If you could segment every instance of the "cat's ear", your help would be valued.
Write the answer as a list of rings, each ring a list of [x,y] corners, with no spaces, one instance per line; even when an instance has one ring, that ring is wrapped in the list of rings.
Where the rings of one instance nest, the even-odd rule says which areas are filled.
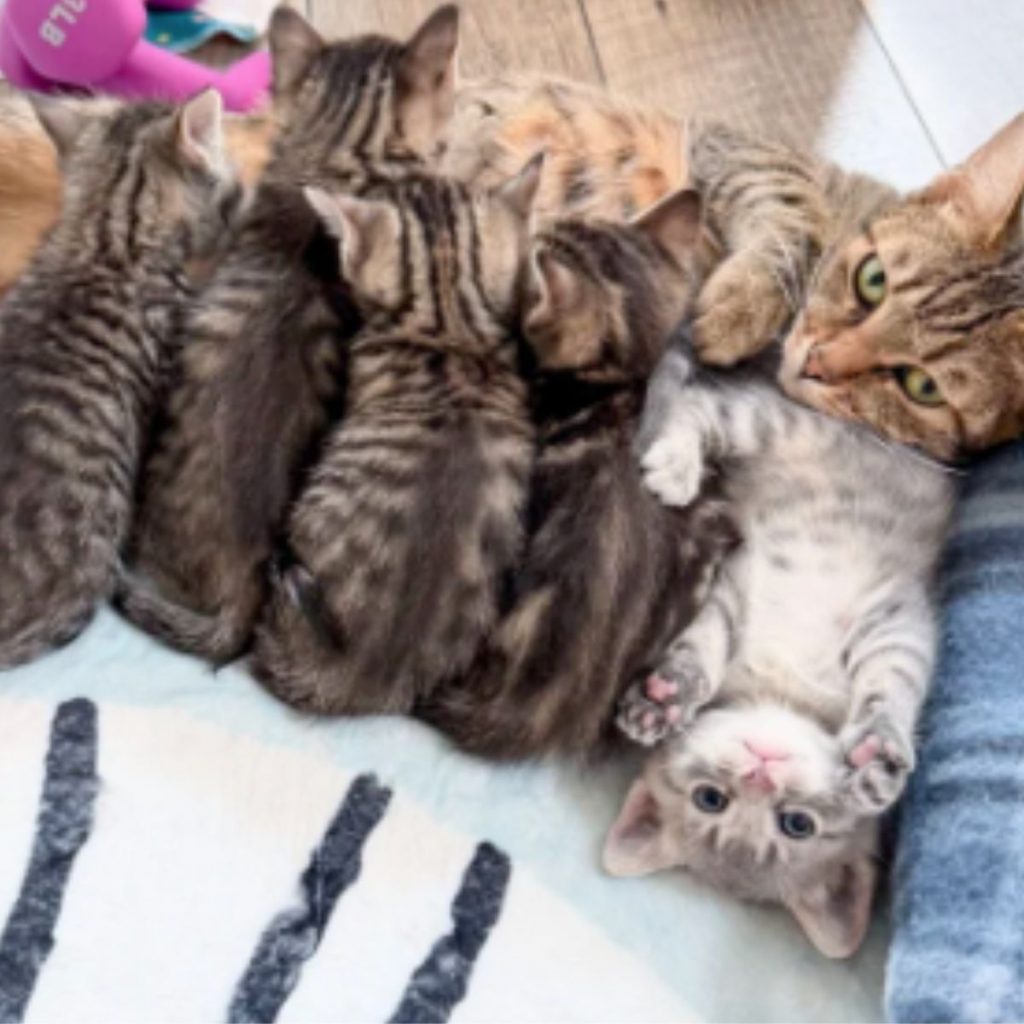
[[[862,856],[851,862],[836,864],[830,867],[825,878],[807,887],[786,904],[816,948],[827,957],[838,959],[851,956],[861,945],[869,923],[877,876],[877,869],[870,857]]]
[[[420,92],[430,92],[446,86],[454,90],[455,59],[459,32],[459,10],[454,4],[446,4],[436,9],[422,24],[405,45],[398,66],[398,76],[406,88]]]
[[[215,170],[223,165],[225,157],[223,133],[223,102],[220,94],[216,89],[208,88],[198,94],[181,106],[175,116],[175,143],[179,154],[187,163],[199,168]]]
[[[541,151],[534,155],[518,173],[495,189],[495,193],[519,216],[525,221],[529,219],[540,182],[544,164],[545,154]]]
[[[609,832],[604,845],[602,860],[603,867],[611,875],[625,877],[645,875],[679,865],[679,857],[673,846],[659,803],[645,780],[641,777],[633,783],[616,820]]]
[[[1009,226],[1024,193],[1024,113],[1020,113],[959,166],[939,176],[923,193],[925,201],[941,203],[958,228],[974,244],[989,246],[999,241]]]
[[[301,14],[292,8],[282,5],[275,8],[268,29],[268,43],[272,59],[272,79],[274,96],[279,96],[293,92],[305,76],[313,60],[325,48],[325,42]]]
[[[633,218],[630,224],[645,234],[669,255],[677,264],[684,265],[702,238],[704,228],[702,199],[695,189],[683,189],[669,195]]]
[[[451,118],[454,108],[459,17],[458,9],[450,3],[435,10],[405,45],[395,67],[398,127],[407,143],[422,156],[432,156],[438,140]]]
[[[365,280],[368,263],[373,252],[379,252],[386,246],[396,245],[401,229],[399,217],[393,206],[387,203],[357,198],[350,195],[332,193],[320,188],[306,187],[303,193],[328,233],[339,241],[340,266],[343,278],[357,287],[372,292],[372,283]]]
[[[567,317],[579,308],[584,298],[584,286],[577,272],[570,267],[543,243],[539,242],[534,245],[529,262],[530,286],[529,293],[531,297],[527,305],[524,318],[524,327],[528,331],[549,325]]]
[[[30,100],[37,118],[54,145],[61,160],[65,159],[71,151],[91,119],[85,112],[83,105],[72,100],[31,95]]]

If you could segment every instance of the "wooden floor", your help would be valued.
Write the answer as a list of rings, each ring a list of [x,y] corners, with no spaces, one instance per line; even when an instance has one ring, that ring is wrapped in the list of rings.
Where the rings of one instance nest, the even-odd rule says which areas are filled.
[[[842,161],[910,187],[946,164],[955,163],[1024,105],[1024,66],[1019,49],[1024,33],[1024,3],[1019,0],[775,0],[459,0],[463,14],[460,65],[463,75],[476,76],[523,70],[553,73],[596,83],[674,112],[697,111],[820,149]],[[434,8],[440,0],[291,0],[329,37],[374,30],[404,36]]]

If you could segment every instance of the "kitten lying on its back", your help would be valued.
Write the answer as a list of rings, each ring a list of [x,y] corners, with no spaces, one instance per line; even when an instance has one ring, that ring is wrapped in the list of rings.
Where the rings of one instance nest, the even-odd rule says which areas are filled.
[[[674,642],[655,676],[626,696],[619,722],[630,736],[648,744],[681,731],[651,758],[608,837],[604,863],[613,874],[639,874],[679,865],[740,897],[782,902],[793,912],[818,948],[831,957],[850,955],[860,943],[867,923],[875,877],[873,861],[877,817],[896,801],[914,764],[913,732],[929,681],[937,635],[929,589],[951,509],[953,489],[946,471],[905,449],[884,444],[872,434],[792,404],[771,386],[758,383],[691,383],[685,358],[678,354],[663,370],[660,399],[652,408],[656,439],[642,459],[648,485],[667,503],[684,507],[696,492],[707,460],[721,461],[744,543],[724,564],[702,613]]]
[[[207,91],[174,112],[158,105],[122,106],[104,101],[41,103],[40,116],[61,154],[65,189],[62,217],[0,310],[0,668],[22,662],[77,635],[114,586],[119,555],[130,526],[137,468],[144,437],[174,344],[180,309],[190,291],[185,269],[190,259],[211,253],[241,201],[241,191],[222,150],[219,95]]]
[[[663,507],[644,487],[633,455],[634,432],[640,419],[648,378],[700,281],[703,260],[701,207],[696,192],[683,192],[670,197],[628,225],[564,220],[536,237],[531,262],[531,293],[523,329],[539,367],[533,383],[540,443],[530,485],[527,549],[512,578],[508,607],[468,673],[419,710],[464,748],[489,756],[523,757],[550,752],[589,754],[609,735],[617,699],[631,682],[651,670],[667,643],[692,617],[715,566],[734,541],[734,530],[720,500],[701,500],[684,512]]]

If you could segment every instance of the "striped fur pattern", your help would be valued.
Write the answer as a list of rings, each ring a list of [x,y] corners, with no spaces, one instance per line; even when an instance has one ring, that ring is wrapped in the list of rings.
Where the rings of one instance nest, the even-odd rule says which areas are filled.
[[[652,406],[655,439],[642,459],[647,484],[669,505],[686,507],[710,462],[720,464],[745,543],[727,559],[699,616],[671,645],[655,676],[626,695],[619,721],[629,735],[647,744],[683,732],[654,757],[609,842],[610,866],[623,874],[678,865],[742,897],[783,902],[793,911],[817,946],[829,956],[849,956],[864,935],[873,888],[874,822],[900,795],[915,761],[914,731],[930,680],[937,638],[931,582],[951,510],[954,490],[949,473],[908,449],[883,444],[875,435],[791,403],[768,383],[732,379],[688,381],[689,367],[681,353],[666,369],[660,400]],[[644,833],[643,821],[654,817],[659,827]]]
[[[703,498],[684,511],[663,507],[643,486],[633,453],[634,432],[640,417],[647,381],[698,283],[700,208],[695,192],[676,194],[630,226],[570,220],[559,221],[534,242],[532,295],[524,324],[539,367],[534,386],[540,444],[531,484],[528,545],[512,582],[509,607],[468,675],[419,709],[463,748],[490,757],[528,757],[547,753],[592,754],[608,736],[616,702],[630,682],[652,669],[671,638],[692,618],[716,565],[735,537],[721,500]]]
[[[785,147],[753,139],[716,122],[675,118],[639,108],[582,85],[543,78],[471,84],[460,92],[442,166],[469,180],[485,180],[518,164],[527,154],[543,147],[549,156],[539,198],[538,210],[543,216],[576,215],[627,219],[677,188],[696,187],[704,198],[707,226],[720,243],[722,259],[698,297],[693,339],[707,362],[729,364],[779,337],[796,310],[828,229],[830,212],[823,184],[827,168]]]
[[[710,223],[723,245],[723,259],[699,295],[693,340],[703,361],[726,366],[751,356],[776,339],[785,342],[786,357],[779,379],[792,398],[833,415],[865,423],[884,436],[950,461],[989,448],[1024,432],[1024,313],[1022,309],[1022,253],[1018,213],[1024,182],[1024,114],[1015,119],[961,165],[920,192],[901,197],[881,184],[711,122],[666,117],[573,83],[517,78],[463,86],[447,142],[445,167],[464,178],[483,181],[506,172],[539,147],[547,149],[548,162],[537,208],[547,216],[572,213],[623,218],[674,189],[693,184],[703,193]],[[869,255],[879,257],[887,286],[883,301],[868,306],[857,294],[856,273]],[[922,378],[929,382],[925,404],[914,393]]]
[[[113,588],[120,552],[129,530],[140,450],[175,339],[181,306],[189,291],[186,262],[209,252],[240,206],[241,192],[220,147],[220,98],[213,92],[202,94],[175,113],[158,106],[117,107],[100,101],[40,106],[40,116],[62,154],[65,203],[60,221],[0,310],[0,600],[0,667],[14,666],[75,637]]]
[[[414,173],[428,155],[436,123],[449,106],[458,17],[452,7],[442,7],[406,45],[372,35],[326,45],[297,13],[282,8],[275,15],[269,32],[275,67],[274,105],[279,124],[273,151],[249,214],[229,252],[189,318],[180,379],[170,399],[167,423],[147,468],[140,517],[131,552],[132,573],[118,599],[129,619],[173,646],[221,661],[237,656],[246,645],[264,590],[265,565],[275,536],[283,529],[285,510],[340,403],[344,374],[342,350],[357,321],[357,313],[337,278],[337,257],[300,189],[308,182],[354,191]]]
[[[1020,435],[1024,429],[1024,249],[1018,210],[1024,185],[1024,113],[963,164],[905,202],[869,202],[858,211],[847,202],[848,231],[834,237],[818,267],[806,305],[785,342],[785,359],[780,379],[791,396],[833,415],[870,424],[887,436],[953,462]],[[857,281],[873,260],[881,277],[881,292],[866,302]]]
[[[521,551],[523,509],[534,443],[526,390],[518,368],[515,334],[528,209],[540,170],[537,160],[499,191],[474,195],[453,181],[423,176],[389,187],[372,200],[312,191],[310,198],[339,242],[341,269],[368,321],[350,345],[345,419],[332,433],[289,518],[286,538],[287,558],[277,574],[254,641],[253,670],[274,694],[297,708],[325,715],[406,712],[445,680],[464,671],[495,620],[503,583]]]

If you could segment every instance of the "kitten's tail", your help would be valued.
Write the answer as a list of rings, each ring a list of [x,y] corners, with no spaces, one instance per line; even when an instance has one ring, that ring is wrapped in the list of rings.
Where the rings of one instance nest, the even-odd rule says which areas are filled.
[[[167,645],[182,651],[204,657],[219,667],[241,656],[249,640],[249,623],[245,617],[231,610],[215,614],[198,612],[176,603],[162,596],[145,580],[127,571],[121,575],[114,598],[114,605],[132,624]]]

